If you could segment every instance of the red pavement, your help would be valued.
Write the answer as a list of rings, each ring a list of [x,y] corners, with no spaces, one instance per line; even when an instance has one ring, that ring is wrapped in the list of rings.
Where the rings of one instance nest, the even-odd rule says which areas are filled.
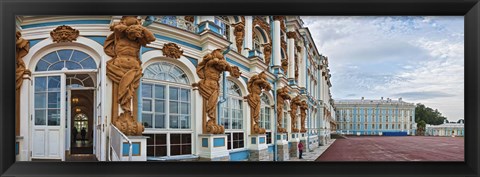
[[[349,137],[346,139],[338,139],[315,161],[464,161],[464,137],[442,137],[408,136],[393,136],[389,137],[385,136],[361,136],[359,137]]]

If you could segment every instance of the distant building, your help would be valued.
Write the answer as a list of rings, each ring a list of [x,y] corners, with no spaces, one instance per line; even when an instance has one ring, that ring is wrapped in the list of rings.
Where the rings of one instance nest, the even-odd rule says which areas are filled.
[[[335,101],[337,124],[337,133],[352,135],[383,135],[387,133],[390,134],[400,134],[415,135],[416,128],[415,117],[415,105],[412,103],[403,102],[401,97],[397,100],[389,99],[391,98],[376,100],[367,100],[363,97],[359,100],[341,100]]]
[[[428,136],[464,136],[464,121],[462,118],[460,121],[456,122],[449,122],[445,121],[443,124],[439,125],[433,125],[427,124],[426,126],[426,130],[425,135]]]

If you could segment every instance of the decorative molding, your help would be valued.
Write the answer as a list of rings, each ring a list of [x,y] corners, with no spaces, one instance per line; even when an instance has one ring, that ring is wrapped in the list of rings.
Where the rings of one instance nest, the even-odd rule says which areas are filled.
[[[62,42],[71,42],[76,41],[79,35],[79,31],[69,26],[63,25],[62,26],[58,26],[57,28],[50,32],[50,36],[52,37],[54,43],[55,42],[59,43]]]
[[[190,22],[193,23],[194,23],[194,19],[195,21],[194,16],[185,16],[184,18],[185,20]]]
[[[179,46],[177,44],[173,43],[167,43],[165,44],[164,44],[162,49],[163,55],[164,56],[171,58],[178,59],[183,55],[183,50],[181,50]]]
[[[297,33],[295,31],[291,31],[286,33],[288,39],[292,39],[290,38],[296,39],[297,37]]]
[[[266,43],[268,44],[262,44],[263,47],[264,59],[266,65],[269,66],[270,64],[272,49],[272,44],[270,43]]]

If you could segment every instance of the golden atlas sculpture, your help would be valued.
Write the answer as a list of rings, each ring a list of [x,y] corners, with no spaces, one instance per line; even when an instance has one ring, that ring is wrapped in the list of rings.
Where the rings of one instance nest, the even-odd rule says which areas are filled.
[[[220,87],[219,83],[221,76],[222,72],[228,71],[232,77],[239,78],[241,74],[239,68],[235,66],[231,66],[224,57],[221,49],[217,49],[204,56],[202,61],[198,65],[196,71],[200,79],[201,80],[197,83],[192,84],[193,87],[198,87],[200,94],[203,98],[202,125],[202,130],[203,134],[220,134],[224,133],[224,127],[217,124],[217,104],[219,96],[220,91]]]
[[[262,73],[252,76],[251,78],[248,82],[247,87],[249,94],[244,98],[246,98],[251,109],[250,113],[251,117],[251,134],[265,134],[265,129],[260,127],[259,122],[260,113],[261,105],[261,101],[260,94],[261,94],[263,90],[268,91],[270,91],[272,87],[271,86],[267,79],[267,76],[265,72],[260,72]]]
[[[139,57],[139,53],[141,46],[145,46],[151,42],[155,41],[154,34],[140,24],[142,23],[135,16],[123,16],[119,23],[114,23],[109,29],[114,32],[108,36],[104,44],[104,50],[106,54],[113,58],[107,62],[107,76],[113,81],[112,112],[112,123],[123,133],[128,136],[136,136],[141,135],[144,129],[143,125],[137,121],[138,110],[137,106],[132,106],[132,99],[133,101],[133,105],[137,105],[138,99],[137,90],[139,86],[142,75],[142,71],[141,62]],[[119,116],[118,104],[123,111]]]

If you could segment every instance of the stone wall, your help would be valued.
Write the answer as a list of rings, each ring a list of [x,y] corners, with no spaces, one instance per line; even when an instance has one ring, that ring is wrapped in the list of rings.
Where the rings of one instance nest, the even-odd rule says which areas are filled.
[[[286,145],[277,145],[278,149],[277,154],[278,152],[278,161],[285,161],[289,159],[289,157],[288,144],[284,144]]]
[[[264,149],[262,150],[249,150],[249,155],[248,160],[251,161],[269,161],[270,157],[268,151],[268,149]]]
[[[230,156],[223,156],[225,157],[220,157],[209,159],[211,158],[201,158],[201,157],[197,160],[202,161],[230,161]]]
[[[290,146],[289,153],[290,157],[299,157],[298,144],[298,142],[290,142],[291,144],[291,148]]]

